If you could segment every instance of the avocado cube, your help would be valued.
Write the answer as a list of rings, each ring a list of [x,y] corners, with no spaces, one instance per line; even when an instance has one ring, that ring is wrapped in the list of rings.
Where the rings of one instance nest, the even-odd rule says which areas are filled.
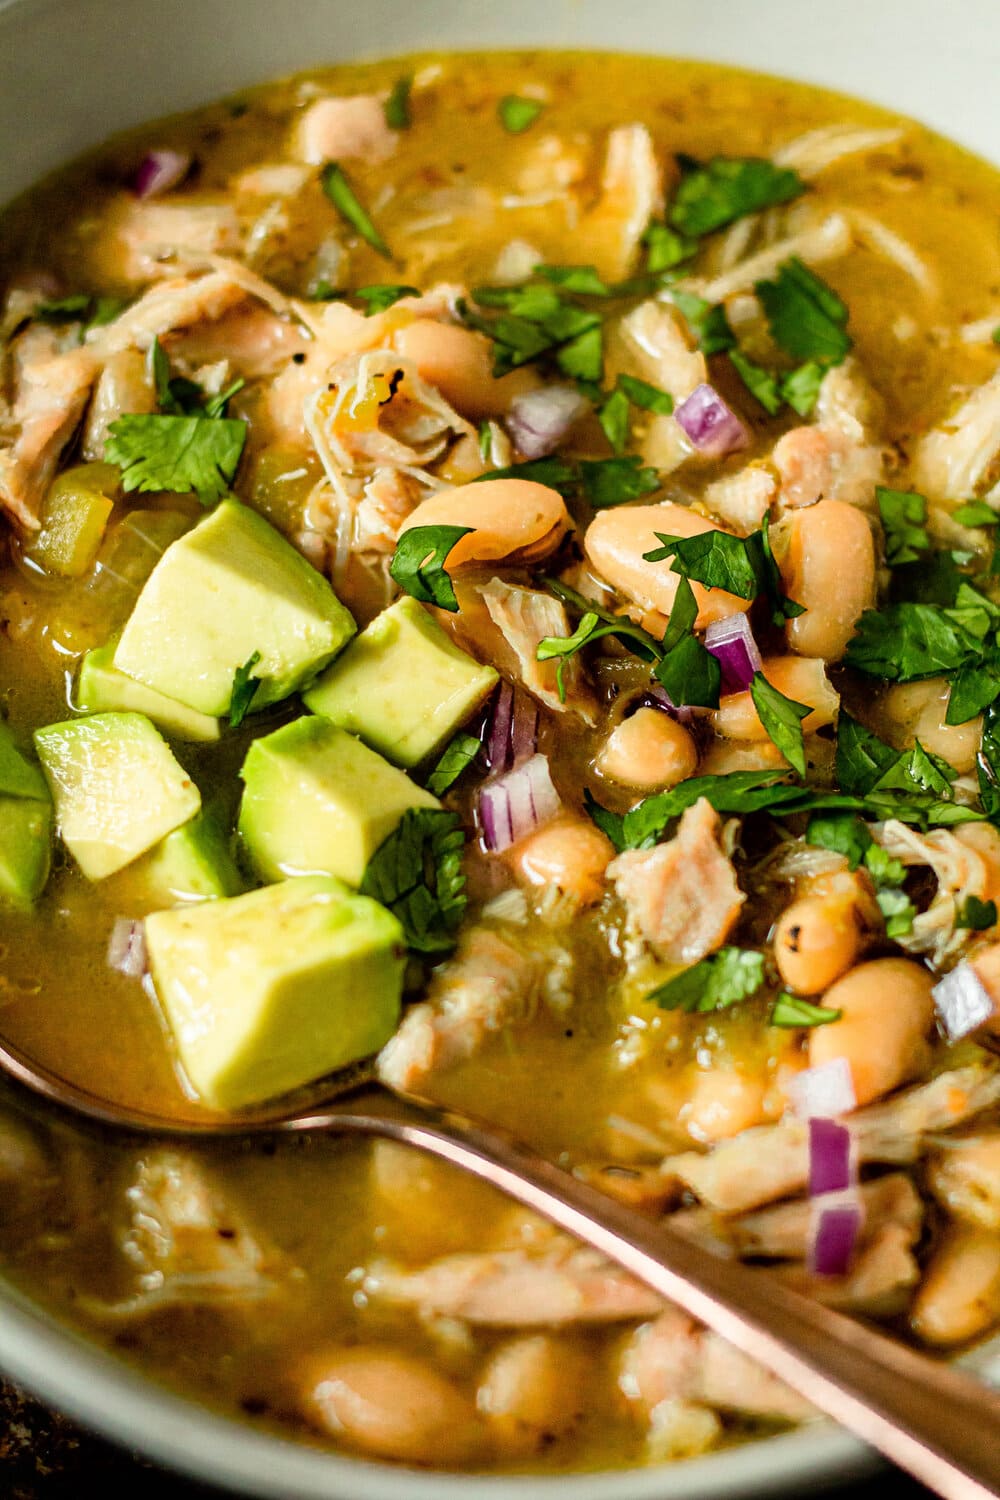
[[[142,589],[115,651],[114,666],[142,684],[203,714],[218,717],[229,713],[235,672],[258,653],[252,673],[260,682],[253,701],[254,710],[283,699],[313,679],[356,632],[353,618],[336,597],[328,582],[264,518],[234,500],[224,500],[199,524],[167,548]]]
[[[35,745],[55,803],[57,828],[61,838],[89,880],[100,880],[126,866],[200,811],[200,793],[151,722],[136,712],[98,714],[52,725],[34,732]]]
[[[0,720],[0,896],[21,905],[30,904],[43,890],[49,875],[52,831],[52,807],[47,785],[40,769],[20,751],[8,726]]]
[[[340,882],[325,876],[309,876],[282,882],[238,897],[152,914],[144,924],[154,986],[176,1040],[181,1063],[200,1098],[217,1109],[235,1110],[272,1098],[375,1053],[389,1039],[398,1024],[405,958],[403,931],[394,916],[372,899],[349,892]]]
[[[149,906],[158,907],[234,896],[242,892],[244,887],[223,831],[214,818],[203,812],[170,834],[133,865],[128,872],[129,887]]]
[[[355,738],[321,716],[300,718],[252,744],[240,773],[245,784],[238,829],[257,873],[265,880],[276,881],[288,876],[321,872],[338,877],[351,886],[359,886],[371,855],[394,830],[408,808],[439,807],[439,801]]]
[[[75,706],[83,713],[114,711],[135,711],[145,715],[167,734],[182,741],[215,742],[221,737],[220,719],[205,715],[163,695],[129,677],[114,666],[115,641],[86,652],[81,662],[75,688]]]
[[[44,500],[40,529],[26,550],[26,554],[47,572],[64,577],[80,577],[90,569],[100,547],[120,482],[120,471],[112,465],[99,462],[74,466],[57,477],[50,487]]]
[[[396,764],[410,768],[438,750],[487,697],[499,678],[494,668],[481,664],[454,644],[441,626],[416,599],[406,595],[376,617],[341,654],[303,696],[308,708],[356,735]]]

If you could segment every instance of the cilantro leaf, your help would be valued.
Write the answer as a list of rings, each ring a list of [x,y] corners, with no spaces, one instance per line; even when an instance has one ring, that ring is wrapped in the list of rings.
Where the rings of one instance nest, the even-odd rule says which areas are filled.
[[[624,820],[623,816],[603,807],[593,796],[588,788],[584,788],[584,807],[594,824],[609,840],[618,853],[623,852],[631,846],[626,840],[623,829]]]
[[[843,792],[864,797],[896,761],[899,753],[842,708],[838,720],[836,759],[835,763],[837,780]]]
[[[474,482],[506,478],[527,479],[558,490],[564,497],[575,492],[578,484],[578,472],[577,467],[555,456],[515,464],[488,471],[475,477]]]
[[[662,547],[643,555],[645,560],[655,562],[673,558],[671,569],[683,577],[692,579],[709,588],[721,588],[743,599],[754,599],[763,589],[763,558],[760,532],[744,539],[725,532],[709,530],[686,538],[654,532]]]
[[[912,931],[913,920],[916,915],[916,909],[904,891],[896,887],[888,887],[876,892],[876,901],[885,921],[886,937],[893,939],[906,935]]]
[[[320,175],[324,193],[342,218],[374,249],[386,259],[392,259],[391,251],[357,197],[349,180],[339,162],[328,162]]]
[[[847,811],[831,811],[812,814],[805,835],[807,843],[815,847],[820,847],[842,855],[847,858],[850,871],[856,869],[865,857],[873,842],[872,837],[865,822],[855,813]]]
[[[952,683],[945,720],[948,725],[963,724],[974,718],[993,703],[1000,695],[1000,657],[996,657],[991,663],[962,668],[955,676]]]
[[[666,1010],[681,1010],[686,1013],[706,1013],[727,1008],[757,993],[764,981],[764,956],[760,952],[727,946],[668,980],[646,996],[646,1001]]]
[[[813,359],[797,367],[783,376],[780,383],[780,390],[783,400],[804,418],[808,418],[814,410],[822,381],[826,373],[824,366]]]
[[[963,903],[956,908],[955,927],[972,931],[986,931],[997,924],[998,917],[997,906],[993,900],[982,901],[974,895],[969,895]]]
[[[609,635],[618,636],[618,625],[603,623],[597,613],[589,611],[582,617],[576,630],[569,637],[546,637],[541,639],[536,648],[536,658],[540,661],[559,659],[556,676],[559,701],[565,703],[565,690],[564,673],[566,661],[585,646]]]
[[[253,670],[261,660],[261,653],[255,650],[244,665],[235,669],[229,711],[229,725],[235,729],[242,724],[261,684],[261,679],[253,675]]]
[[[616,388],[626,396],[630,403],[646,411],[658,414],[668,415],[673,412],[675,403],[672,396],[667,392],[641,379],[622,373],[617,376]]]
[[[427,790],[439,798],[463,773],[475,760],[481,748],[481,741],[475,736],[461,731],[454,736],[445,749],[427,781]]]
[[[755,290],[767,316],[771,335],[780,348],[797,360],[812,361],[828,366],[841,363],[851,348],[853,342],[846,330],[848,310],[838,295],[797,257],[792,257],[781,266],[776,279],[757,281]]]
[[[980,656],[980,644],[968,631],[955,611],[938,605],[905,602],[890,605],[882,610],[867,610],[861,615],[844,657],[844,662],[867,675],[902,682],[953,673]]]
[[[546,577],[541,581],[556,598],[581,614],[592,613],[604,622],[614,627],[613,632],[616,638],[642,660],[654,663],[662,654],[661,643],[639,626],[590,600],[556,578]]]
[[[606,396],[597,413],[599,423],[616,455],[621,456],[624,452],[629,435],[630,403],[628,397],[622,389],[617,387]]]
[[[764,589],[771,607],[771,618],[774,625],[780,627],[788,620],[798,617],[805,612],[805,607],[784,594],[782,577],[771,546],[770,537],[770,517],[765,515],[762,521],[760,540],[762,556],[761,572]]]
[[[243,379],[234,380],[229,387],[209,398],[201,386],[183,376],[171,377],[168,357],[155,336],[148,354],[149,369],[153,379],[160,411],[169,415],[202,415],[209,418],[224,417],[228,401],[246,384]]]
[[[442,809],[408,809],[392,834],[380,845],[368,862],[359,890],[389,908],[402,924],[408,946],[417,953],[436,954],[452,950],[467,903],[462,865],[464,838],[458,816]]]
[[[995,823],[1000,822],[1000,703],[995,702],[987,708],[984,714],[982,735],[977,760],[977,775],[980,798],[985,817]]]
[[[688,578],[681,577],[663,642],[664,655],[654,668],[654,674],[675,705],[687,705],[714,708],[718,707],[722,677],[721,664],[694,633],[694,623],[699,609]]]
[[[422,602],[433,604],[454,613],[458,611],[458,603],[451,580],[444,568],[448,555],[459,540],[474,529],[442,525],[417,527],[404,532],[399,538],[389,570],[391,577],[404,591]]]
[[[374,284],[355,289],[353,295],[365,304],[365,316],[369,317],[386,310],[400,300],[407,297],[416,297],[420,295],[419,290],[413,286],[398,284]]]
[[[785,696],[767,680],[761,671],[756,671],[750,685],[750,693],[762,725],[769,737],[800,776],[804,776],[806,768],[802,722],[812,711],[811,707]]]
[[[122,467],[122,484],[125,492],[166,491],[174,493],[196,493],[201,503],[208,507],[224,495],[231,485],[243,451],[247,430],[245,421],[196,415],[126,415],[111,424],[105,446],[106,460]]]
[[[512,134],[521,134],[531,126],[545,107],[541,101],[511,94],[501,99],[498,106],[498,116],[505,130]]]
[[[840,1010],[819,1006],[787,992],[782,992],[776,997],[769,1020],[769,1025],[785,1028],[809,1028],[834,1022],[840,1019],[842,1014]]]
[[[648,226],[642,237],[642,242],[646,248],[646,268],[649,273],[656,274],[673,270],[694,256],[698,248],[697,241],[683,236],[665,224],[654,222]]]
[[[670,822],[704,796],[719,813],[744,814],[766,808],[770,810],[785,799],[800,800],[801,790],[783,783],[784,772],[778,771],[732,772],[717,776],[707,775],[689,778],[671,790],[645,799],[625,814],[622,823],[622,836],[625,848],[646,848],[658,842]]]
[[[479,306],[498,310],[500,315],[491,320],[474,313],[465,302],[459,302],[459,309],[466,324],[489,336],[494,342],[494,374],[498,376],[543,356],[552,359],[565,375],[588,383],[600,381],[603,368],[603,333],[600,315],[566,301],[554,285],[527,284],[513,287],[484,286],[473,289],[472,298]]]
[[[603,377],[603,329],[598,321],[592,326],[562,345],[556,350],[555,361],[561,372],[571,379],[590,384],[599,383]]]
[[[401,130],[409,128],[412,122],[410,107],[410,95],[413,81],[412,76],[407,75],[399,78],[394,84],[384,104],[384,117],[387,125],[392,129]]]
[[[739,348],[733,348],[730,353],[730,360],[745,386],[770,415],[776,415],[783,404],[783,395],[777,376],[751,361]]]
[[[580,460],[579,471],[582,490],[586,499],[594,509],[610,508],[654,492],[661,486],[657,469],[642,466],[640,457],[634,455],[602,460]]]
[[[725,306],[712,304],[694,293],[676,290],[671,293],[671,299],[684,317],[704,354],[710,355],[727,351],[735,348],[736,338],[729,324]]]
[[[703,166],[696,166],[682,177],[669,213],[669,224],[682,235],[696,238],[724,227],[738,219],[771,206],[789,202],[804,191],[806,185],[794,170],[778,168],[767,158],[736,158],[717,156]]]
[[[565,265],[541,263],[534,267],[535,273],[567,292],[579,295],[592,296],[604,298],[613,294],[613,289],[604,282],[593,265]]]
[[[930,540],[926,529],[927,505],[925,498],[916,492],[904,492],[877,486],[876,497],[886,539],[886,561],[890,567],[917,561],[930,549]]]
[[[961,525],[968,527],[994,527],[1000,524],[1000,514],[984,501],[972,500],[958,507],[953,513],[953,519]]]

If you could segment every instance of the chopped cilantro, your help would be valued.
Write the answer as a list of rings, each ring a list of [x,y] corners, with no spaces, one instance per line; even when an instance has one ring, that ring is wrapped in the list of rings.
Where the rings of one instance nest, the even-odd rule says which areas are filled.
[[[926,529],[927,503],[923,496],[915,492],[898,491],[880,486],[876,488],[876,498],[886,538],[886,561],[891,567],[916,561],[930,549],[930,540]]]
[[[357,288],[352,294],[365,304],[365,315],[369,317],[386,310],[400,300],[407,297],[416,297],[420,295],[419,290],[413,286],[397,284],[374,284]]]
[[[739,348],[733,348],[730,353],[730,360],[745,386],[770,415],[776,415],[783,404],[783,395],[778,379],[773,373],[751,361]]]
[[[229,712],[229,725],[234,728],[239,727],[243,722],[261,684],[261,679],[253,675],[253,670],[261,660],[261,653],[255,650],[245,664],[237,668],[234,674]]]
[[[614,636],[642,659],[649,662],[657,661],[662,653],[661,644],[650,634],[624,617],[618,615],[581,595],[560,580],[547,576],[542,581],[552,594],[562,602],[581,614],[592,613],[605,623],[614,626]]]
[[[682,235],[695,238],[725,227],[738,219],[772,206],[789,202],[805,190],[805,183],[794,170],[778,168],[767,158],[735,158],[716,156],[704,166],[696,165],[685,173],[677,189],[669,215],[670,225]]]
[[[983,728],[980,747],[977,757],[977,776],[981,803],[986,818],[995,823],[1000,823],[1000,703],[995,702],[984,711]]]
[[[481,742],[477,737],[464,732],[456,734],[445,749],[427,781],[427,790],[439,797],[452,786],[476,758],[481,748]]]
[[[554,488],[565,496],[574,493],[578,486],[579,477],[577,468],[564,460],[556,457],[548,457],[495,469],[475,477],[474,482],[507,478],[525,479]]]
[[[399,539],[389,570],[392,578],[404,591],[420,601],[436,605],[451,612],[458,612],[458,603],[451,580],[443,566],[456,543],[474,528],[442,525],[417,527],[404,532]]]
[[[994,657],[992,664],[972,665],[961,669],[955,676],[952,683],[946,715],[946,723],[950,725],[963,724],[974,718],[993,703],[1000,695],[1000,657]]]
[[[595,267],[591,265],[563,265],[542,263],[535,267],[535,274],[570,293],[604,298],[613,295],[613,290],[599,275]]]
[[[646,561],[659,562],[672,557],[671,570],[710,588],[721,588],[743,599],[752,600],[763,590],[763,558],[760,532],[744,539],[724,532],[709,530],[689,537],[680,537],[654,532],[662,547],[642,555]]]
[[[693,631],[699,607],[688,579],[681,576],[662,645],[664,654],[654,669],[654,675],[666,691],[674,704],[718,708],[722,676],[720,663]]]
[[[521,134],[531,126],[545,107],[541,101],[511,94],[501,99],[498,106],[498,116],[505,130],[512,134]]]
[[[719,813],[743,814],[777,806],[785,799],[801,801],[801,789],[783,783],[783,773],[779,771],[733,772],[717,776],[707,775],[689,778],[669,791],[646,798],[623,816],[620,849],[649,848],[660,839],[670,823],[704,796]],[[593,819],[595,803],[587,807]]]
[[[814,410],[822,381],[826,373],[824,366],[813,359],[797,367],[783,376],[780,383],[781,396],[802,418],[808,418]]]
[[[872,837],[866,824],[856,813],[848,811],[829,811],[812,814],[806,832],[806,843],[843,855],[848,861],[849,870],[855,870],[864,859],[873,842]]]
[[[408,946],[417,953],[436,954],[452,950],[467,903],[462,865],[464,838],[458,816],[442,809],[408,809],[397,827],[371,856],[359,890],[389,908],[402,924]]]
[[[401,130],[409,128],[412,122],[410,107],[410,97],[413,79],[409,74],[399,78],[394,84],[384,104],[384,115],[387,125],[392,129]]]
[[[993,900],[984,901],[973,895],[969,895],[963,903],[956,908],[955,927],[972,931],[985,931],[995,926],[998,918],[997,906]]]
[[[762,725],[769,737],[800,776],[804,776],[806,768],[802,722],[812,711],[811,707],[791,699],[784,695],[765,678],[759,670],[751,680],[750,693]]]
[[[646,1001],[666,1010],[680,1010],[686,1013],[706,1013],[727,1008],[757,993],[764,981],[764,956],[760,952],[727,946],[676,975],[646,996]]]
[[[757,281],[755,289],[767,316],[771,334],[778,346],[795,359],[829,366],[841,363],[852,347],[852,340],[847,332],[848,309],[838,295],[797,257],[792,257],[781,266],[776,279]]]
[[[490,463],[493,447],[493,429],[490,419],[483,419],[479,424],[477,436],[479,452],[484,463]],[[493,478],[497,475],[493,472],[479,477],[484,478]]]
[[[892,940],[908,934],[912,931],[913,920],[916,915],[916,909],[904,891],[897,887],[887,887],[876,892],[876,900],[885,922],[886,936]]]
[[[499,315],[492,319],[483,318],[462,301],[458,307],[467,325],[487,334],[494,342],[494,374],[499,376],[523,364],[545,357],[552,360],[563,373],[572,378],[589,382],[599,381],[603,370],[603,334],[600,315],[569,302],[554,285],[529,284],[515,287],[484,286],[473,289],[472,298],[479,306],[498,311]]]
[[[724,306],[712,304],[694,293],[676,290],[671,293],[671,300],[684,317],[704,354],[710,355],[734,349],[737,339],[730,326]]]
[[[609,508],[654,492],[661,486],[657,469],[642,466],[640,458],[636,454],[604,460],[580,460],[579,469],[582,492],[593,509]]]
[[[386,259],[393,259],[387,244],[375,227],[370,217],[358,199],[342,167],[336,162],[328,162],[322,171],[321,180],[323,189],[327,197],[344,220],[374,249]]]
[[[621,388],[617,387],[607,395],[598,410],[598,420],[615,454],[621,457],[627,444],[629,430],[630,406],[629,398]]]
[[[71,294],[64,297],[42,301],[36,304],[32,314],[34,319],[51,324],[57,324],[74,321],[83,321],[89,312],[93,299],[89,294]]]
[[[769,1020],[770,1025],[785,1028],[809,1028],[838,1021],[843,1013],[839,1010],[820,1006],[787,992],[782,992],[776,997]]]
[[[646,411],[669,416],[674,410],[674,398],[667,392],[645,381],[626,374],[618,374],[616,389],[624,393],[630,403]]]
[[[798,617],[805,612],[805,607],[784,594],[781,574],[771,546],[770,537],[770,518],[766,514],[763,519],[760,533],[762,557],[762,574],[764,589],[770,605],[772,623],[780,627],[788,620]]]
[[[246,439],[246,422],[203,415],[125,415],[110,425],[104,453],[108,461],[122,467],[122,485],[126,492],[164,491],[182,493],[194,492],[202,504],[208,507],[229,490],[236,472]]]
[[[603,375],[603,329],[598,322],[557,348],[554,358],[558,367],[568,378],[591,385],[599,383]]]
[[[149,365],[157,395],[157,401],[161,412],[168,415],[181,416],[201,415],[212,419],[224,417],[228,401],[246,384],[243,379],[234,380],[225,390],[210,398],[199,384],[182,376],[171,377],[168,357],[155,336],[148,352]]]
[[[1000,524],[1000,514],[984,501],[976,500],[971,500],[958,507],[953,513],[953,518],[958,524],[968,527],[994,527]]]
[[[326,278],[319,278],[313,285],[310,295],[313,300],[322,301],[329,301],[342,300],[349,294],[345,291],[337,288]]]
[[[646,270],[653,275],[673,270],[694,256],[698,248],[696,240],[685,237],[665,224],[653,222],[646,230],[643,236],[643,243],[646,248]]]
[[[882,610],[868,610],[861,615],[845,655],[845,663],[866,674],[888,680],[904,682],[954,673],[980,656],[980,644],[966,627],[969,619],[954,609],[935,605],[905,602],[890,605]]]
[[[546,637],[540,640],[536,649],[536,657],[540,662],[558,658],[556,677],[560,702],[565,703],[565,690],[564,673],[566,661],[579,651],[582,647],[606,636],[619,634],[617,624],[603,623],[596,612],[588,611],[582,617],[576,630],[569,637]]]

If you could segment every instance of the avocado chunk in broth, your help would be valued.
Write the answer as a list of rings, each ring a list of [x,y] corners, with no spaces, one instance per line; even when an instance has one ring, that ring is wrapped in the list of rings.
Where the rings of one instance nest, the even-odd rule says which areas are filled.
[[[1000,1318],[1000,1077],[978,1039],[1000,1008],[1000,634],[994,554],[999,490],[1000,179],[910,121],[803,86],[708,66],[615,54],[418,56],[302,75],[125,135],[56,173],[5,211],[0,242],[6,401],[0,448],[0,1029],[39,1060],[138,1107],[184,1114],[244,1103],[375,1050],[381,1078],[506,1126],[616,1196],[823,1299],[945,1352],[990,1335]],[[811,1418],[799,1398],[613,1268],[474,1184],[395,1146],[344,1149],[324,1140],[249,1149],[136,1148],[0,1116],[0,1257],[5,1273],[73,1324],[216,1408],[368,1458],[433,1467],[553,1472],[662,1463]],[[838,1169],[855,1218],[849,1244],[831,1254],[810,1177]]]

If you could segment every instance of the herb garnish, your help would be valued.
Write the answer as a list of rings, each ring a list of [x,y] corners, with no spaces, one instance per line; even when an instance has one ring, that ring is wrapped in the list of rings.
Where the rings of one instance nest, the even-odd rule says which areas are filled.
[[[410,95],[413,81],[412,76],[407,75],[399,78],[394,84],[384,104],[384,117],[387,125],[392,129],[400,130],[408,128],[412,122],[410,107]]]
[[[106,459],[122,468],[122,484],[125,492],[166,491],[174,493],[195,493],[203,506],[210,506],[229,490],[238,466],[246,437],[246,422],[215,417],[203,415],[125,415],[110,425],[105,446]]]
[[[811,706],[803,704],[784,695],[768,681],[761,671],[756,671],[750,685],[750,693],[760,721],[768,736],[800,776],[805,776],[806,766],[802,722],[812,711]]]
[[[427,790],[439,797],[453,785],[467,768],[473,763],[482,747],[479,739],[471,734],[460,732],[454,736],[443,752],[427,781]]]
[[[397,284],[374,284],[354,289],[353,295],[365,304],[365,315],[369,317],[386,310],[400,300],[407,297],[417,297],[421,294],[418,289],[412,286]]]
[[[643,466],[637,454],[607,459],[570,462],[557,458],[547,458],[512,465],[478,474],[473,482],[509,478],[528,479],[558,490],[564,497],[580,493],[594,509],[609,508],[652,493],[661,486],[657,469]]]
[[[757,951],[728,946],[684,970],[649,993],[646,1000],[664,1010],[680,1010],[688,1014],[711,1012],[727,1008],[756,994],[764,980],[764,955]]]
[[[719,704],[722,675],[720,664],[694,632],[694,623],[698,613],[698,606],[688,578],[681,576],[662,644],[663,656],[654,668],[654,675],[674,704],[716,708]]]
[[[797,257],[792,257],[780,266],[776,279],[757,281],[755,290],[767,316],[772,337],[781,349],[798,361],[814,361],[826,367],[841,363],[851,349],[853,341],[847,332],[848,310],[841,298]]]
[[[540,640],[536,648],[536,658],[540,661],[558,659],[556,674],[557,689],[560,702],[566,703],[564,674],[567,661],[583,647],[609,635],[618,636],[618,628],[616,624],[603,623],[595,611],[589,611],[582,616],[576,630],[568,637],[545,637]]]
[[[244,665],[235,670],[229,712],[229,725],[235,729],[242,724],[261,685],[262,679],[253,675],[253,670],[261,660],[261,653],[255,650]]]
[[[776,998],[769,1019],[769,1025],[785,1028],[809,1028],[834,1022],[840,1019],[842,1014],[840,1010],[819,1006],[787,992],[782,992]]]
[[[498,103],[498,116],[505,130],[512,134],[521,134],[531,126],[545,107],[542,101],[515,95],[506,95]]]
[[[879,486],[876,490],[876,499],[885,534],[887,564],[892,567],[917,561],[930,549],[931,543],[926,529],[927,511],[927,500],[919,493],[899,491]]]
[[[458,611],[458,603],[451,580],[444,568],[448,555],[459,540],[474,528],[440,525],[411,528],[399,538],[389,570],[392,578],[404,591],[422,602],[433,604],[454,613]]]
[[[732,350],[738,341],[730,326],[725,308],[720,304],[714,305],[694,293],[678,290],[670,292],[671,300],[684,317],[702,352],[707,356]]]
[[[778,168],[767,158],[736,158],[717,156],[704,165],[693,163],[682,178],[669,213],[669,224],[682,235],[696,238],[725,227],[738,219],[771,206],[789,202],[804,191],[806,185],[795,170]]]
[[[997,906],[993,900],[984,901],[970,894],[962,904],[956,908],[954,927],[974,931],[984,931],[996,926],[998,918]]]
[[[116,319],[126,305],[125,299],[85,294],[71,294],[66,297],[41,301],[33,309],[31,317],[35,320],[50,324],[59,324],[79,321],[82,325],[79,335],[81,342],[90,329],[103,326]]]
[[[322,187],[326,195],[343,219],[374,249],[386,259],[392,259],[391,251],[357,197],[347,177],[339,163],[330,161],[323,169],[321,176]]]
[[[458,816],[441,809],[408,809],[395,830],[371,856],[359,890],[389,908],[402,924],[408,946],[418,953],[433,954],[451,951],[467,904],[462,863],[464,839]]]
[[[646,248],[646,271],[654,275],[672,271],[694,256],[698,249],[697,241],[686,237],[662,223],[654,222],[648,226],[641,241]]]

